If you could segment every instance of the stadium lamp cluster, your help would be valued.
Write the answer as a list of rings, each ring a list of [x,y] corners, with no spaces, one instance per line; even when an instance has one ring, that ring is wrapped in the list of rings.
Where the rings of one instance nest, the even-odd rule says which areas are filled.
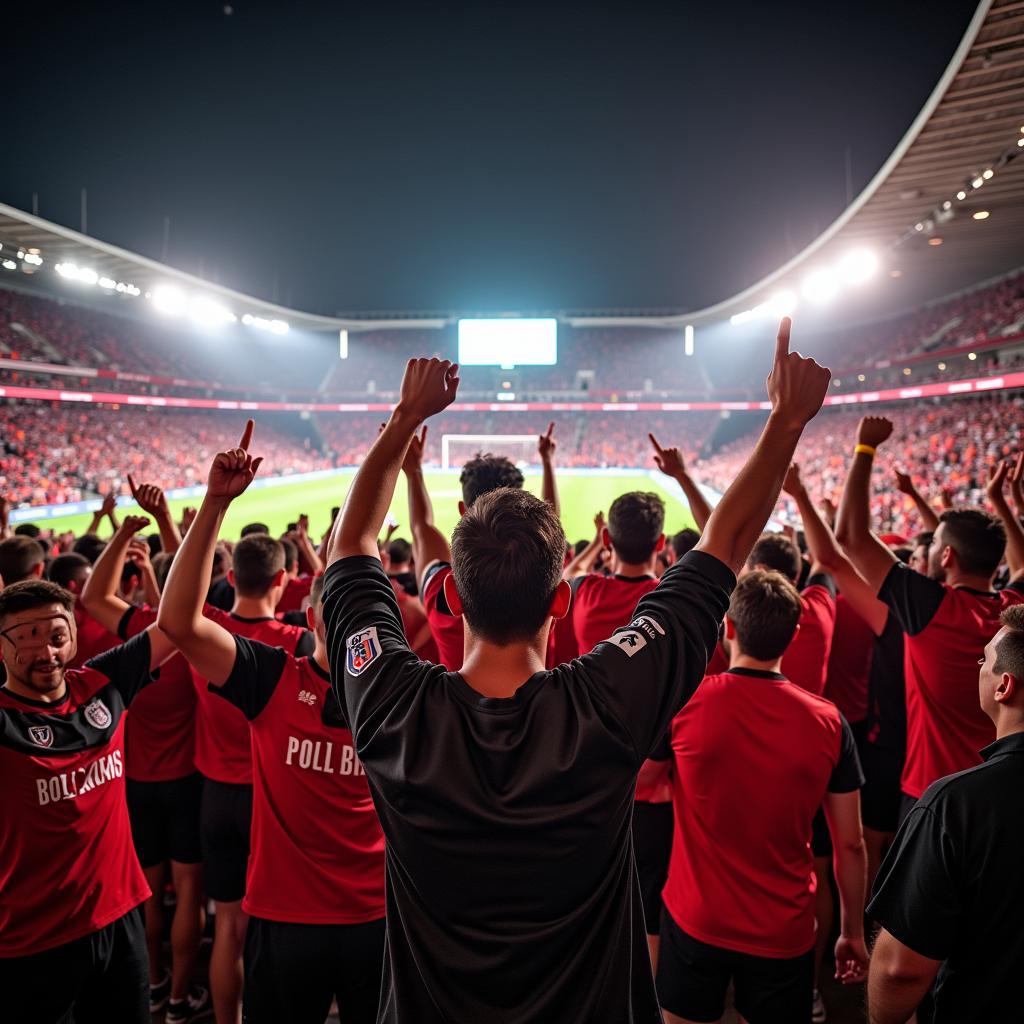
[[[106,276],[101,276],[93,269],[86,267],[80,267],[76,264],[69,262],[63,262],[55,265],[56,272],[63,278],[85,284],[99,287],[105,291],[116,292],[133,296],[141,295],[141,289],[131,283],[120,282]]]
[[[787,287],[775,293],[770,298],[754,307],[731,316],[730,324],[741,325],[755,319],[788,315],[795,311],[801,298],[814,305],[824,305],[835,299],[844,287],[857,286],[866,282],[876,273],[879,264],[878,257],[868,249],[855,249],[843,256],[836,265],[816,268],[807,275],[801,283],[799,297],[795,290]]]

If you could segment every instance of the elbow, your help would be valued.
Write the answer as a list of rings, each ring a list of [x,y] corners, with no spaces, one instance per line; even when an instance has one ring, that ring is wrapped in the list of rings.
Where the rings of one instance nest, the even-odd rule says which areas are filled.
[[[169,640],[177,646],[194,632],[191,621],[184,616],[174,614],[173,609],[169,608],[164,598],[158,611],[156,624]]]

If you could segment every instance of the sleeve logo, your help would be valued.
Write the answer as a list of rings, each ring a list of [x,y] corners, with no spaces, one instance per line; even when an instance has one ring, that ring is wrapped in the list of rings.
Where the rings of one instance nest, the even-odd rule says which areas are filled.
[[[381,654],[381,648],[376,628],[372,626],[348,638],[346,645],[347,649],[347,670],[350,675],[357,676],[366,670]]]
[[[605,642],[616,646],[630,658],[646,647],[648,643],[666,634],[664,628],[657,622],[648,616],[640,616],[627,626],[619,629]]]
[[[112,723],[112,717],[109,711],[103,702],[99,699],[95,699],[88,704],[84,709],[83,714],[87,721],[93,726],[98,729],[105,729]]]
[[[42,726],[30,726],[28,729],[29,738],[37,745],[48,748],[52,746],[53,742],[53,732],[51,726],[46,725]]]

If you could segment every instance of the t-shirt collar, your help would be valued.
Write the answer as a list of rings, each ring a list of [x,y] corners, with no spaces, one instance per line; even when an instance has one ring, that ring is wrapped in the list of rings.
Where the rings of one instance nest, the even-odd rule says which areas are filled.
[[[725,674],[738,675],[746,677],[761,678],[779,681],[786,681],[787,677],[781,673],[764,670],[760,670],[743,667],[729,668]]]
[[[1008,735],[988,745],[980,751],[982,757],[986,762],[996,755],[1011,753],[1024,753],[1024,731],[1019,731]]]

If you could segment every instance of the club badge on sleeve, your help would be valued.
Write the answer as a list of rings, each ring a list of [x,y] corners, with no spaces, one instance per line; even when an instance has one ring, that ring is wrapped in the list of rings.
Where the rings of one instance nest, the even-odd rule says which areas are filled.
[[[353,676],[359,676],[381,653],[381,648],[376,628],[371,626],[349,637],[346,644],[347,650],[347,672]]]

